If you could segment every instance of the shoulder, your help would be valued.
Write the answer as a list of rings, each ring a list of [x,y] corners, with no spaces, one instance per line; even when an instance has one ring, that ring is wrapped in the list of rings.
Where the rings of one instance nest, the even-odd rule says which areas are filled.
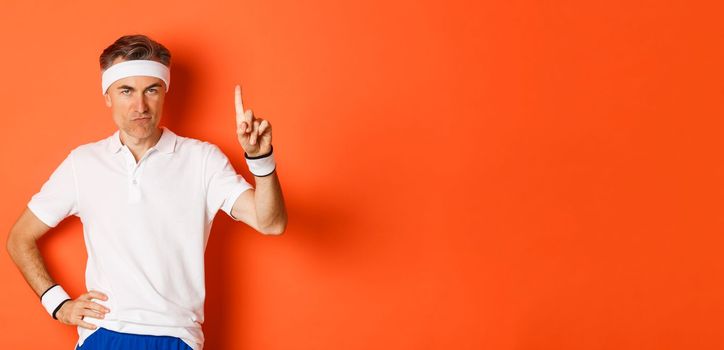
[[[188,137],[177,136],[175,154],[175,156],[180,156],[189,163],[200,164],[204,177],[209,177],[219,173],[233,168],[228,158],[224,153],[219,146],[211,142]]]
[[[189,157],[201,162],[204,168],[216,169],[225,168],[229,162],[228,158],[224,153],[219,146],[214,143],[194,138],[176,135],[176,145],[175,152],[185,158]]]
[[[108,152],[109,149],[108,144],[108,137],[100,140],[81,144],[70,150],[68,158],[75,161],[84,159],[100,155],[104,152]]]
[[[201,157],[205,159],[211,156],[214,156],[219,154],[223,154],[220,148],[215,144],[208,141],[201,140],[189,137],[179,136],[177,134],[176,139],[175,152],[182,154],[193,154]]]

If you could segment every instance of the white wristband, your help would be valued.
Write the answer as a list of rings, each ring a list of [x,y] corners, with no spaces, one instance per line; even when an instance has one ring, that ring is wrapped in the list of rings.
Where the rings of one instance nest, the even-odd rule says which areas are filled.
[[[70,297],[61,286],[56,284],[48,289],[41,297],[41,302],[44,307],[49,314],[54,318],[56,318],[54,314],[62,303],[67,300],[71,299]]]
[[[250,171],[254,176],[261,177],[267,176],[274,172],[276,166],[273,153],[273,146],[271,146],[269,154],[253,157],[248,156],[245,152],[245,157]]]

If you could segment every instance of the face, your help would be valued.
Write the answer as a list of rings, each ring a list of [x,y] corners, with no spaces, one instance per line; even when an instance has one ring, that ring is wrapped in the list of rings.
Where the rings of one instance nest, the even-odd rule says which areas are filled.
[[[156,77],[138,76],[132,76],[118,80],[111,85],[104,96],[106,104],[111,110],[114,121],[121,131],[135,138],[147,138],[152,136],[157,129],[161,119],[166,87],[164,81]]]

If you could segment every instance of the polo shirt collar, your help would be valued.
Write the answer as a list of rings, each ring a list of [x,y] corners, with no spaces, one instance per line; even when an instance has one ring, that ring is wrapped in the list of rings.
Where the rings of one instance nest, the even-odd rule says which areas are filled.
[[[177,135],[170,130],[164,126],[162,129],[162,134],[159,140],[155,146],[151,147],[157,150],[162,153],[170,153],[174,152],[176,143]],[[124,146],[121,142],[120,137],[120,130],[116,130],[116,131],[110,138],[108,145],[108,150],[112,153],[117,153]]]

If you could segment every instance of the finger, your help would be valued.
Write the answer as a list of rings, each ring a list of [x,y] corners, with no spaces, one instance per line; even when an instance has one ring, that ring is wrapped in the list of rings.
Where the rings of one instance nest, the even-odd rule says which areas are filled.
[[[82,298],[85,300],[95,299],[104,300],[104,301],[108,299],[107,295],[101,292],[95,291],[92,290],[82,296],[87,298]]]
[[[78,301],[74,306],[74,311],[72,312],[78,315],[84,315],[89,311],[102,313],[106,313],[103,307],[96,307],[96,305],[100,306],[100,305],[93,302],[85,301]]]
[[[260,122],[257,120],[253,122],[253,129],[251,133],[251,144],[256,144]]]
[[[91,301],[84,304],[83,305],[84,308],[94,310],[98,312],[105,313],[110,312],[110,310],[106,307],[97,303]]]
[[[244,120],[247,124],[246,123],[247,127],[245,131],[246,132],[251,132],[254,119],[253,110],[249,109],[244,114],[245,117]]]
[[[235,87],[235,103],[236,119],[236,123],[238,127],[244,119],[243,116],[244,112],[243,105],[241,97],[241,88],[238,84]]]
[[[105,313],[90,309],[83,309],[82,313],[80,314],[84,317],[89,317],[99,319],[101,319],[105,317]]]
[[[258,133],[260,136],[264,134],[264,133],[267,129],[271,130],[271,126],[269,122],[266,120],[262,120],[259,127]]]
[[[237,128],[237,134],[240,140],[248,140],[249,134],[245,132],[246,127],[246,123],[244,122],[243,122],[241,127]]]
[[[97,328],[97,326],[81,320],[79,320],[76,324],[81,327],[88,329],[93,330]]]

